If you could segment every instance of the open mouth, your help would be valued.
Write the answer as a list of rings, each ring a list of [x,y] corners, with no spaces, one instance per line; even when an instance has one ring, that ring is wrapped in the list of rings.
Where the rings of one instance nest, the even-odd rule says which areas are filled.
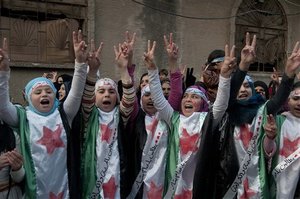
[[[246,94],[241,94],[243,95],[239,95],[239,98],[247,98],[249,96]]]
[[[299,112],[300,112],[300,107],[296,107],[295,110]]]
[[[186,109],[193,109],[193,106],[191,104],[187,104],[183,107]]]
[[[148,104],[147,102],[147,106],[153,107],[154,106],[153,102],[149,102]]]
[[[109,101],[103,101],[103,105],[111,105],[111,102]]]
[[[49,105],[50,101],[47,99],[43,99],[39,102],[43,105]]]

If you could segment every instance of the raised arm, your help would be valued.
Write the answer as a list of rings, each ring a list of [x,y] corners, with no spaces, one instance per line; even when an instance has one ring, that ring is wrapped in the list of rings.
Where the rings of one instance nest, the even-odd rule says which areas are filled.
[[[231,87],[230,92],[229,107],[228,105],[229,109],[233,103],[236,99],[239,90],[242,84],[249,69],[251,63],[253,63],[256,57],[256,50],[255,52],[256,44],[256,35],[253,36],[252,43],[251,40],[250,35],[247,31],[246,36],[246,43],[244,47],[241,52],[241,60],[238,68],[231,78]]]
[[[134,75],[135,67],[136,67],[133,63],[133,53],[136,35],[136,33],[133,33],[131,36],[130,34],[127,30],[125,33],[125,40],[123,44],[122,45],[122,50],[123,52],[128,54],[128,61],[127,68],[129,76],[131,77],[133,88],[134,90],[134,84],[135,86],[134,79]],[[133,109],[131,113],[130,113],[128,117],[129,117],[130,121],[134,121],[138,113],[139,109],[138,101],[136,95],[134,99]],[[128,89],[126,94],[130,95],[133,93],[129,90]],[[123,88],[124,90],[123,83],[122,85],[122,92],[124,91]],[[129,96],[126,96],[130,98],[129,101],[133,98]],[[130,103],[132,102],[127,102]],[[126,85],[124,86],[126,87]],[[128,88],[125,88],[126,89]],[[122,96],[123,98],[123,95]]]
[[[95,45],[94,40],[91,40],[91,48],[92,52],[90,52],[90,54],[88,58],[88,62],[89,68],[87,76],[83,94],[82,99],[82,108],[84,124],[86,125],[93,107],[95,104],[95,86],[97,79],[97,73],[101,64],[100,59],[100,55],[103,47],[103,43],[101,42],[97,50],[95,50]]]
[[[133,110],[135,98],[136,97],[134,88],[133,83],[128,71],[128,62],[129,56],[126,44],[124,49],[124,43],[123,45],[119,44],[119,47],[114,46],[115,55],[115,59],[119,70],[121,75],[122,86],[123,92],[122,98],[120,104],[120,113],[122,117],[124,125],[126,125],[131,114]]]
[[[88,54],[85,42],[82,39],[82,33],[80,29],[77,34],[74,30],[73,35],[73,45],[76,59],[75,60],[75,69],[73,77],[73,79],[70,91],[64,103],[63,104],[65,113],[66,113],[68,120],[69,124],[71,125],[74,118],[78,111],[80,106],[83,93],[84,87],[86,81],[87,69],[87,54]],[[93,42],[91,42],[92,44],[91,51],[94,52],[95,50]]]
[[[293,51],[291,55],[287,60],[287,62],[285,68],[285,72],[283,76],[282,80],[276,93],[266,104],[267,112],[269,114],[275,115],[280,109],[287,99],[292,89],[293,84],[297,69],[300,67],[300,51],[299,42],[297,42],[294,47]]]
[[[169,40],[164,34],[164,41],[165,47],[168,57],[168,65],[170,73],[170,94],[168,100],[169,103],[174,110],[179,111],[180,109],[180,105],[182,94],[182,83],[181,72],[178,65],[178,49],[177,45],[173,42],[173,35],[174,34],[170,33]]]
[[[274,116],[271,114],[272,115],[267,115],[267,119],[266,123],[265,123],[263,128],[266,136],[265,137],[263,142],[263,146],[265,154],[265,157],[269,159],[275,154],[276,150],[276,145],[275,140],[274,140],[277,134],[277,127]]]
[[[6,38],[4,38],[3,41],[2,48],[0,48],[0,119],[1,119],[9,125],[14,127],[18,126],[19,120],[18,121],[17,111],[13,104],[9,101],[9,85],[10,69],[9,65],[8,48],[8,42]]]
[[[144,55],[144,62],[148,69],[149,80],[149,84],[151,93],[151,96],[153,100],[155,108],[156,108],[160,115],[160,118],[166,121],[169,125],[170,127],[171,122],[171,118],[174,110],[173,109],[167,101],[164,96],[162,90],[159,78],[158,70],[154,62],[154,54],[156,43],[154,40],[152,47],[151,46],[150,40],[148,40],[148,50]]]
[[[128,54],[128,68],[132,67],[133,65],[133,51],[135,42],[136,34],[137,33],[133,33],[131,36],[130,34],[127,30],[125,33],[125,40],[123,44],[122,45],[122,51],[123,51]]]
[[[225,45],[225,56],[224,61],[222,65],[220,73],[218,89],[215,102],[214,101],[213,108],[213,112],[214,120],[216,121],[215,124],[219,122],[223,116],[228,106],[228,103],[230,95],[230,78],[234,68],[235,68],[236,64],[236,60],[234,52],[235,50],[235,46],[232,46],[230,53],[228,45]]]

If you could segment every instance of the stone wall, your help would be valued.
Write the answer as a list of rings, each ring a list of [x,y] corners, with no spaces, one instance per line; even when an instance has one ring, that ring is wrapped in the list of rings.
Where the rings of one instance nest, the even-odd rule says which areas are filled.
[[[236,15],[236,12],[242,0],[225,0],[221,1],[215,0],[200,0],[154,1],[145,0],[131,1],[119,1],[103,0],[101,1],[93,1],[95,4],[95,18],[94,22],[95,26],[95,37],[97,42],[104,41],[105,47],[102,56],[102,66],[101,70],[102,76],[109,76],[115,79],[119,78],[118,74],[114,66],[113,46],[124,40],[124,31],[137,32],[137,37],[134,60],[138,67],[136,75],[138,77],[146,71],[142,61],[143,52],[145,51],[148,39],[158,41],[158,48],[156,52],[157,63],[159,67],[166,68],[166,60],[165,53],[163,49],[162,36],[170,32],[174,32],[175,41],[179,46],[181,55],[180,59],[180,63],[195,68],[196,75],[199,79],[201,66],[205,63],[207,57],[210,52],[215,49],[223,49],[226,43],[235,44],[235,19],[227,17]],[[297,40],[300,40],[300,23],[299,25],[300,14],[287,16],[288,24],[286,49],[289,54],[293,46]],[[281,0],[279,0],[286,14],[299,13],[300,11],[299,7]],[[173,14],[183,15],[188,17],[182,17],[164,13],[160,10],[166,10]],[[260,77],[268,82],[270,74]],[[140,3],[151,6],[152,8],[139,4]],[[166,6],[172,6],[170,11]],[[213,20],[208,18],[221,18]],[[207,18],[205,19],[192,19],[195,18]],[[253,72],[254,76],[257,74]],[[299,2],[294,0],[295,3]]]

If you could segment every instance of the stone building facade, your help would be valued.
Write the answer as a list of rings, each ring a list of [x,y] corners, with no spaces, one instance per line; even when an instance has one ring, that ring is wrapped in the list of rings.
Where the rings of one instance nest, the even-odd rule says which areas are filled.
[[[273,67],[280,71],[283,70],[285,59],[290,53],[296,41],[300,39],[300,2],[296,0],[161,0],[48,0],[41,1],[30,0],[0,0],[1,4],[0,33],[0,38],[8,37],[10,42],[11,74],[10,86],[11,95],[16,102],[22,103],[21,90],[25,85],[27,81],[46,72],[57,70],[60,74],[73,72],[74,55],[72,49],[72,43],[71,32],[79,28],[83,29],[87,42],[93,37],[97,44],[103,41],[104,47],[101,57],[102,64],[100,72],[102,76],[107,76],[117,80],[119,76],[115,67],[113,47],[124,40],[124,34],[126,30],[137,33],[137,37],[134,54],[134,61],[136,65],[136,79],[146,71],[141,57],[147,46],[148,39],[157,41],[156,59],[157,65],[161,68],[166,68],[166,55],[163,44],[163,35],[173,32],[175,41],[180,47],[180,64],[184,64],[195,69],[195,76],[200,77],[201,67],[206,61],[208,54],[215,49],[223,49],[225,44],[236,45],[238,53],[243,45],[245,32],[256,34],[258,38],[257,57],[257,62],[251,66],[251,72],[255,78],[269,81],[269,77]]]

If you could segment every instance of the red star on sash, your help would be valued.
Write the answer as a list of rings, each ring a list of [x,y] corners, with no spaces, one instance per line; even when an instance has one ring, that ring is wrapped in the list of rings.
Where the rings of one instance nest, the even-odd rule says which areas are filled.
[[[56,195],[52,192],[49,193],[49,199],[62,199],[64,195],[64,194],[63,190],[62,192],[58,193],[58,195]]]
[[[238,136],[237,139],[240,139],[242,142],[245,149],[248,149],[248,147],[253,135],[253,132],[250,131],[247,124],[244,124],[240,126],[240,131]]]
[[[60,124],[61,125],[57,125],[57,129],[54,131],[44,126],[43,129],[43,135],[37,142],[37,144],[40,144],[45,146],[47,150],[47,153],[51,155],[53,153],[56,148],[61,147],[65,147],[64,143],[61,138],[62,129],[62,125]]]
[[[153,139],[155,132],[155,131],[157,127],[159,121],[156,119],[154,119],[152,123],[146,126],[146,129],[151,132],[152,136]]]
[[[284,137],[283,144],[283,146],[281,150],[280,151],[280,155],[281,155],[287,158],[287,157],[295,151],[296,151],[300,142],[300,137],[294,140],[295,141],[290,141],[288,138]]]
[[[183,189],[181,193],[182,194],[176,195],[175,195],[174,199],[191,199],[192,197],[192,191],[187,189],[188,190],[184,189]]]
[[[104,124],[102,124],[100,125],[101,133],[101,141],[105,141],[104,140],[108,143],[109,143],[109,141],[112,135],[112,129],[110,129],[108,125]]]
[[[152,181],[151,180],[150,187],[150,188],[147,193],[147,198],[150,199],[157,199],[162,198],[163,187],[161,186],[156,186],[154,182]]]
[[[113,175],[107,183],[103,183],[103,187],[104,197],[106,199],[114,199],[115,197],[116,188],[115,179]]]
[[[253,191],[255,190],[249,189],[249,183],[247,178],[246,178],[243,183],[244,191],[243,195],[240,196],[240,199],[246,199],[250,198],[256,194],[257,193]]]
[[[197,150],[199,148],[195,146],[199,138],[199,134],[189,135],[186,129],[184,128],[182,128],[182,132],[183,132],[180,138],[180,141],[181,151],[184,155],[188,153],[189,151],[193,151],[193,152]]]

